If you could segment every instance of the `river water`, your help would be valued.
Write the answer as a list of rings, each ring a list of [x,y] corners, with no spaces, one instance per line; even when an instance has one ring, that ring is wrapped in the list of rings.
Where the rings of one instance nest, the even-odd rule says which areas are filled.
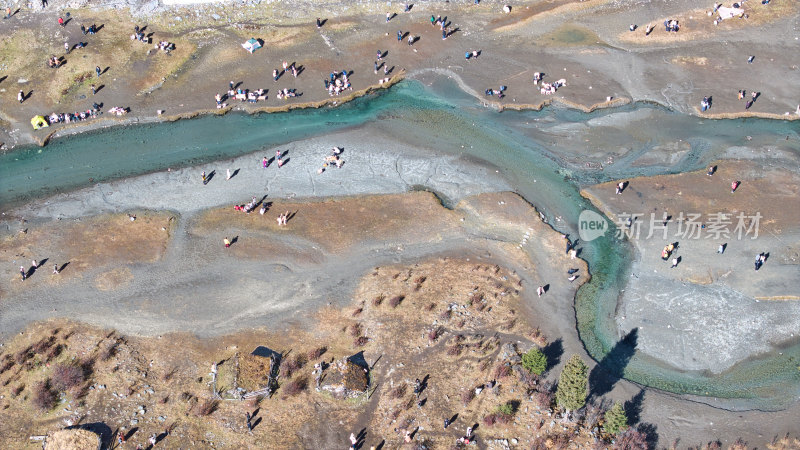
[[[0,212],[20,203],[105,181],[259,152],[273,146],[369,123],[411,145],[489,162],[560,231],[577,235],[576,224],[581,210],[594,208],[579,193],[582,186],[612,179],[695,170],[746,142],[755,147],[798,154],[798,126],[790,122],[753,119],[711,121],[682,115],[654,105],[638,104],[590,113],[554,107],[539,111],[496,111],[485,107],[444,76],[404,82],[385,92],[364,97],[339,107],[255,115],[236,113],[180,121],[108,128],[54,140],[48,146],[22,148],[0,155]],[[729,399],[737,406],[777,410],[800,395],[800,345],[793,345],[741,363],[721,375],[685,371],[638,353],[625,365],[625,377],[635,382],[673,392]],[[629,275],[630,248],[609,235],[584,244],[582,256],[589,262],[593,280],[581,288],[576,299],[577,327],[588,353],[600,361],[619,340],[613,316],[619,294]],[[662,148],[679,149],[663,159],[642,159]]]

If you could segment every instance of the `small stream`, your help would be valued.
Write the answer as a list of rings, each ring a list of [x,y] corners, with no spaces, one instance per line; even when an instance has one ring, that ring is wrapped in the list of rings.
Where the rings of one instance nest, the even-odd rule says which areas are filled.
[[[490,163],[530,202],[543,212],[556,229],[577,236],[576,223],[581,210],[594,208],[579,194],[580,187],[613,179],[696,170],[737,147],[767,148],[799,155],[797,122],[751,119],[713,121],[682,115],[658,106],[642,103],[588,114],[555,106],[538,111],[497,111],[486,108],[443,76],[427,79],[403,82],[386,92],[366,96],[339,107],[253,115],[238,113],[171,122],[108,128],[55,140],[45,147],[26,147],[0,155],[0,211],[7,211],[14,205],[101,182],[259,152],[280,144],[369,124],[408,144]],[[795,400],[800,392],[798,369],[800,343],[738,364],[721,375],[683,371],[641,354],[635,354],[625,369],[626,379],[672,392],[731,399],[740,408],[778,409]],[[630,248],[608,236],[583,244],[582,257],[588,260],[594,278],[580,289],[576,301],[577,329],[588,352],[599,361],[619,339],[614,319],[617,298],[629,275]]]

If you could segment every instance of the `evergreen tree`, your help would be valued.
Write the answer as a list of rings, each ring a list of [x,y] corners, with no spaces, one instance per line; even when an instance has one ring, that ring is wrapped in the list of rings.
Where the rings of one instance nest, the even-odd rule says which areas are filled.
[[[534,347],[525,354],[522,355],[522,366],[527,370],[537,375],[541,375],[547,368],[547,357],[542,351]]]
[[[605,421],[603,427],[606,433],[614,435],[626,430],[628,427],[628,418],[622,406],[619,402],[615,402],[611,409],[605,413]]]
[[[588,394],[588,368],[578,355],[573,355],[566,364],[560,376],[556,392],[556,401],[557,405],[568,413],[581,408],[585,405]]]

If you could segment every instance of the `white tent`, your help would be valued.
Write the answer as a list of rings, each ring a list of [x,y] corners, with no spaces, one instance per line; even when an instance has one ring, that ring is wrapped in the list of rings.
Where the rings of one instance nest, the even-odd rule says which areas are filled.
[[[262,47],[261,43],[257,40],[253,38],[250,39],[241,45],[246,50],[252,54],[254,51]]]

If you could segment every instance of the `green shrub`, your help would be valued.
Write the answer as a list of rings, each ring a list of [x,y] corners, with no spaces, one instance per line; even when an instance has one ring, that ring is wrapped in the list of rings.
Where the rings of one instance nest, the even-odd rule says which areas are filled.
[[[522,356],[522,366],[528,371],[537,375],[542,375],[547,368],[548,361],[546,355],[540,350],[534,347]]]
[[[628,418],[622,406],[618,401],[604,415],[605,420],[603,428],[606,433],[614,435],[626,430],[628,427]]]

